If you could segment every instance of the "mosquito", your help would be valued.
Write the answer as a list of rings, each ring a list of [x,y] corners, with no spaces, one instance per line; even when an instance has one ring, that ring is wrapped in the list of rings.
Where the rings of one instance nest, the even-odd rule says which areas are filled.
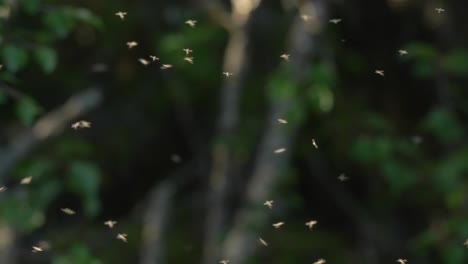
[[[286,148],[281,148],[276,150],[273,152],[276,154],[278,154],[286,151]]]
[[[322,264],[326,263],[326,260],[325,260],[321,258],[322,259],[319,259],[312,264]]]
[[[60,210],[66,214],[70,215],[74,215],[75,213],[76,212],[71,209],[67,208],[63,208]]]
[[[309,21],[311,18],[311,16],[307,15],[303,14],[305,15],[301,15],[302,20],[305,21]]]
[[[172,68],[172,65],[170,64],[162,64],[161,69],[167,69]]]
[[[127,45],[129,49],[133,49],[131,48],[138,46],[138,42],[134,41],[128,41],[130,42],[126,42],[126,46]]]
[[[123,233],[121,234],[119,234],[117,235],[117,239],[121,240],[126,243],[127,241],[127,234]]]
[[[405,50],[398,50],[398,52],[400,56],[406,55],[409,53]]]
[[[318,146],[315,140],[316,139],[312,139],[312,144],[317,150],[318,148]]]
[[[188,20],[184,22],[186,23],[185,24],[189,25],[191,27],[195,27],[195,26],[197,22],[196,20]]]
[[[288,123],[287,120],[279,118],[278,120],[277,118],[277,122],[281,124],[287,124]]]
[[[146,66],[150,64],[151,63],[147,60],[142,58],[139,58],[138,60],[142,65]]]
[[[344,173],[343,173],[339,175],[338,178],[340,181],[345,181],[349,179]]]
[[[281,227],[281,226],[285,224],[284,222],[279,222],[272,225],[272,226],[276,228],[277,229]]]
[[[285,61],[289,61],[290,54],[283,54],[279,57],[281,58],[285,60]]]
[[[310,228],[308,229],[312,229],[315,224],[316,226],[317,222],[318,221],[312,220],[310,221],[305,223],[306,226]]]
[[[375,70],[375,73],[381,76],[384,76],[384,71],[382,70]]]
[[[119,17],[123,20],[124,20],[126,15],[127,15],[127,12],[122,12],[120,11],[114,14]]]
[[[193,64],[194,63],[193,59],[195,58],[192,57],[186,57],[183,59],[191,64]]]
[[[273,202],[275,201],[271,200],[267,200],[263,205],[267,206],[269,209],[272,209],[273,205]]]
[[[32,180],[32,176],[28,176],[30,177],[26,177],[22,179],[21,178],[20,184],[25,185],[30,184]]]
[[[81,128],[90,128],[91,126],[91,122],[82,120],[81,121],[75,122],[71,127],[76,130],[76,129]]]
[[[268,247],[268,243],[260,237],[259,238],[259,242],[262,244],[266,247]]]
[[[37,246],[32,246],[32,251],[33,253],[42,252],[43,250],[41,247]]]
[[[109,220],[105,222],[104,221],[104,225],[108,226],[109,228],[113,228],[117,223],[116,221]]]

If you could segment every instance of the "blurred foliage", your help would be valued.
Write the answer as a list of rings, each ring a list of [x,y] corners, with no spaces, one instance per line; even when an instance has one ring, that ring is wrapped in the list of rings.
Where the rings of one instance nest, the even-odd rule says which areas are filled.
[[[362,210],[401,240],[394,245],[399,256],[407,255],[410,263],[430,263],[465,264],[468,258],[463,242],[468,236],[468,189],[467,98],[468,50],[465,8],[467,3],[459,1],[445,1],[448,16],[441,16],[445,24],[433,25],[434,14],[426,16],[427,1],[398,6],[398,1],[345,1],[341,4],[329,4],[330,15],[344,18],[340,24],[324,24],[323,32],[314,44],[316,58],[312,58],[304,82],[294,81],[293,59],[289,63],[278,57],[288,49],[289,25],[294,13],[283,8],[278,1],[264,1],[249,25],[248,73],[242,86],[239,126],[233,139],[235,175],[239,181],[233,192],[244,187],[253,166],[271,106],[286,98],[290,99],[289,113],[283,118],[300,127],[291,139],[293,148],[286,149],[293,159],[278,181],[272,194],[278,206],[272,217],[287,223],[281,230],[266,230],[260,235],[269,241],[271,247],[258,250],[250,263],[289,263],[310,262],[322,257],[331,263],[360,263],[365,242],[356,222]],[[191,160],[201,158],[212,144],[220,109],[219,92],[224,83],[223,58],[229,33],[207,17],[198,2],[168,1],[21,0],[0,2],[0,151],[0,159],[21,130],[32,128],[38,119],[61,105],[67,98],[91,85],[98,85],[106,97],[100,109],[81,117],[94,123],[92,129],[73,131],[69,127],[59,136],[44,143],[1,179],[8,191],[0,193],[0,218],[10,224],[18,234],[20,247],[46,237],[53,246],[44,263],[62,264],[135,263],[141,246],[141,226],[133,217],[142,214],[141,202],[147,198],[149,190]],[[168,259],[175,263],[195,262],[200,257],[204,206],[200,204],[204,182],[196,178],[179,194],[169,228]],[[124,245],[101,223],[109,219],[118,219],[117,232],[127,231],[130,240]],[[144,68],[136,59],[156,55],[159,61]],[[313,216],[319,221],[318,227],[308,231],[303,224]],[[194,65],[185,62],[183,48],[193,49]],[[68,218],[59,210],[65,207],[73,208],[78,214]],[[172,153],[182,156],[182,164],[169,162]],[[197,26],[193,29],[183,23],[188,19],[197,19]],[[20,179],[32,175],[31,185],[19,185]],[[120,10],[129,12],[124,21],[113,14]],[[339,185],[344,197],[332,197],[334,188]],[[351,178],[339,183],[335,177],[344,172]],[[124,43],[135,40],[139,46],[129,50]],[[163,71],[158,68],[161,63],[173,64],[173,68]],[[385,77],[373,76],[376,68],[385,70]],[[251,227],[259,230],[264,223],[252,222]],[[312,148],[311,137],[317,140],[319,149]],[[405,49],[409,54],[398,56],[398,49]],[[25,256],[20,256],[18,263],[28,263]]]

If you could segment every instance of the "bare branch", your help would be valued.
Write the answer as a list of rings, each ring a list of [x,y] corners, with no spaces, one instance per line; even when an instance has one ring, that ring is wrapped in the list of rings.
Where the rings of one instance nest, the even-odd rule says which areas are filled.
[[[287,128],[277,125],[276,118],[280,116],[286,116],[290,110],[296,98],[294,96],[284,97],[275,99],[270,106],[268,121],[257,158],[252,177],[248,186],[247,195],[245,205],[239,212],[235,219],[234,225],[227,237],[222,249],[222,256],[234,263],[246,263],[248,259],[256,248],[256,241],[258,236],[254,229],[260,225],[264,225],[269,216],[265,211],[260,209],[258,205],[262,204],[268,197],[281,172],[286,166],[289,161],[289,152],[285,152],[284,155],[278,156],[271,152],[275,147],[280,146],[289,149],[293,138],[299,125],[298,122],[290,123]],[[320,32],[320,26],[324,18],[324,6],[321,1],[308,1],[300,8],[306,8],[305,12],[315,11],[317,25],[310,24],[306,24],[299,18],[297,18],[291,30],[290,43],[290,48],[292,55],[295,59],[291,61],[295,81],[299,84],[303,83],[308,63],[308,59],[314,48],[314,36]]]
[[[170,212],[172,207],[173,196],[175,191],[175,183],[170,179],[169,179],[159,185],[151,194],[149,200],[149,204],[143,220],[143,241],[140,264],[156,264],[165,263],[166,261],[164,257],[165,243],[165,235]]]
[[[51,137],[58,134],[74,120],[83,114],[89,111],[100,103],[102,95],[97,89],[88,89],[72,97],[63,105],[59,108],[47,114],[42,118],[38,120],[32,128],[19,136],[0,154],[0,180],[18,161],[29,153],[39,144]]]
[[[251,13],[259,4],[260,0],[233,0],[232,4],[234,8],[231,17],[234,27],[230,27],[230,34],[224,57],[223,71],[232,73],[232,77],[227,77],[221,91],[220,106],[221,108],[217,126],[217,132],[215,138],[215,144],[212,151],[212,167],[209,182],[210,192],[208,196],[208,209],[205,226],[206,234],[204,246],[203,263],[208,264],[215,263],[219,256],[220,246],[220,234],[223,229],[224,219],[226,214],[224,208],[229,182],[229,177],[228,175],[232,168],[232,151],[229,143],[232,139],[238,123],[239,115],[239,104],[241,89],[246,73],[248,65],[246,52],[248,40],[247,33],[247,22]]]

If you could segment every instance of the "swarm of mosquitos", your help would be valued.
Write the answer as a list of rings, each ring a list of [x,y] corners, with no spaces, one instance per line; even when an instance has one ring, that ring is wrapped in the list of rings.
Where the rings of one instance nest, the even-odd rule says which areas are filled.
[[[156,55],[148,55],[148,58],[138,58],[137,61],[144,66],[147,66],[160,60]],[[75,130],[89,128],[91,128],[91,122],[83,120],[72,123],[71,128]],[[37,253],[45,251],[51,247],[47,242],[42,241],[32,247],[32,252]],[[194,57],[189,56],[194,51],[188,48],[185,48],[181,50],[185,56],[183,60],[190,64],[194,64]],[[71,216],[76,214],[75,210],[65,207],[60,209],[61,213]],[[318,224],[318,220],[310,220],[304,223],[308,229],[311,230]],[[20,185],[27,185],[31,183],[33,178],[31,175],[20,179]],[[127,244],[127,233],[117,233],[115,238]],[[112,220],[108,220],[102,223],[110,229],[112,229],[117,225],[117,221]],[[132,40],[125,43],[128,49],[131,50],[139,45],[137,41]],[[266,200],[263,205],[270,210],[272,210],[274,206],[274,200]],[[192,28],[196,28],[197,20],[185,20],[186,25]],[[272,228],[279,229],[281,228],[287,223],[280,221],[272,224]],[[342,172],[337,178],[338,180],[343,182],[349,180],[348,176]],[[284,53],[278,56],[286,62],[290,62],[290,54]],[[122,20],[125,20],[127,13],[120,11],[114,14]],[[265,247],[269,247],[269,243],[261,237],[258,237],[258,242]],[[283,118],[278,118],[276,122],[280,125],[287,125],[288,121]],[[160,69],[166,70],[172,68],[172,64],[162,63]],[[329,20],[329,23],[336,24],[340,23],[343,20],[340,18],[334,18]],[[381,77],[385,77],[384,70],[377,69],[373,72]],[[311,17],[307,15],[301,15],[301,19],[306,23],[310,21]],[[278,148],[273,151],[276,154],[280,154],[286,151],[286,148]],[[327,260],[320,258],[312,264],[325,264]],[[400,56],[404,56],[408,54],[408,51],[401,49],[397,51]],[[400,264],[407,264],[407,259],[400,258],[395,261]],[[315,149],[319,148],[316,141],[313,137],[310,142]],[[180,161],[180,157],[174,154],[170,158],[175,162],[174,160]],[[229,77],[234,74],[230,72],[221,72],[225,77]],[[443,8],[435,8],[435,11],[439,14],[445,11]],[[0,193],[5,192],[8,188],[4,186],[0,186]],[[229,260],[224,259],[218,262],[224,264],[228,264]],[[466,239],[463,244],[464,246],[468,247],[468,239]],[[4,66],[0,64],[0,70]]]

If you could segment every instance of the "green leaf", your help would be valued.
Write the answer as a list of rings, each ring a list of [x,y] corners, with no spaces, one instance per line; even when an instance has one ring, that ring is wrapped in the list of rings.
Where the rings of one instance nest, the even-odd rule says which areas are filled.
[[[34,209],[39,210],[43,210],[47,209],[47,206],[51,203],[54,198],[56,198],[60,191],[61,190],[61,186],[58,180],[49,180],[38,185],[37,184],[33,190],[32,188],[31,194],[32,198],[31,201],[31,205]]]
[[[103,24],[99,17],[95,16],[92,12],[87,9],[81,8],[69,8],[67,11],[77,19],[81,21],[89,24],[92,25],[97,28],[102,28]]]
[[[291,80],[284,70],[279,70],[273,76],[270,80],[268,84],[269,94],[269,98],[273,101],[279,100],[280,98],[289,97],[293,97],[296,95],[297,89],[294,81]]]
[[[84,244],[80,243],[76,243],[68,250],[67,250],[66,254],[58,256],[53,259],[52,264],[101,264],[102,262],[92,256],[88,248]]]
[[[9,224],[23,232],[27,232],[32,230],[35,226],[33,225],[32,221],[34,217],[34,212],[31,207],[29,203],[24,199],[20,199],[8,196],[9,197],[2,197],[2,201],[0,204],[0,219],[5,219]]]
[[[408,51],[408,57],[413,58],[417,60],[422,60],[429,61],[433,60],[436,56],[436,51],[433,46],[429,44],[421,42],[414,42],[408,45],[404,48]]]
[[[3,91],[1,89],[0,92],[0,105],[4,104],[5,102],[6,104],[7,98]]]
[[[12,72],[16,72],[22,69],[26,65],[28,60],[28,56],[26,50],[10,44],[8,44],[3,48],[2,53],[3,58],[6,69]]]
[[[81,196],[84,201],[84,208],[85,214],[90,217],[94,216],[98,213],[99,207],[99,201],[97,197],[101,176],[100,171],[97,166],[92,163],[83,161],[74,161],[71,165],[69,169],[68,177],[67,181],[68,187],[71,191]]]
[[[18,117],[24,125],[28,126],[32,124],[35,118],[42,112],[42,108],[31,98],[29,97],[25,97],[21,99],[20,99],[16,105],[16,113]]]
[[[44,72],[46,73],[50,73],[54,71],[56,67],[57,63],[57,52],[49,47],[40,47],[35,50],[36,59],[39,64]]]
[[[40,5],[40,0],[22,0],[20,2],[23,8],[26,12],[27,13],[31,15],[37,13],[39,9]]]
[[[43,16],[43,23],[59,37],[62,38],[66,37],[70,32],[73,28],[75,24],[75,19],[67,14],[65,13],[63,9],[58,9],[60,10],[55,10],[48,13]]]
[[[388,160],[384,162],[383,161],[382,166],[383,174],[386,180],[390,187],[391,192],[396,195],[397,195],[406,190],[416,182],[415,171],[408,166],[402,163],[395,160]]]
[[[417,61],[413,66],[413,73],[418,77],[423,78],[427,78],[435,73],[435,69],[434,65],[429,62],[425,61]]]
[[[427,115],[423,123],[425,128],[434,134],[441,142],[445,144],[453,142],[459,139],[463,134],[463,130],[460,125],[459,122],[454,114],[447,110],[442,108],[435,108]]]
[[[448,71],[455,74],[463,75],[468,73],[468,51],[459,49],[457,49],[450,52],[450,53],[443,57],[442,62],[442,67]]]

